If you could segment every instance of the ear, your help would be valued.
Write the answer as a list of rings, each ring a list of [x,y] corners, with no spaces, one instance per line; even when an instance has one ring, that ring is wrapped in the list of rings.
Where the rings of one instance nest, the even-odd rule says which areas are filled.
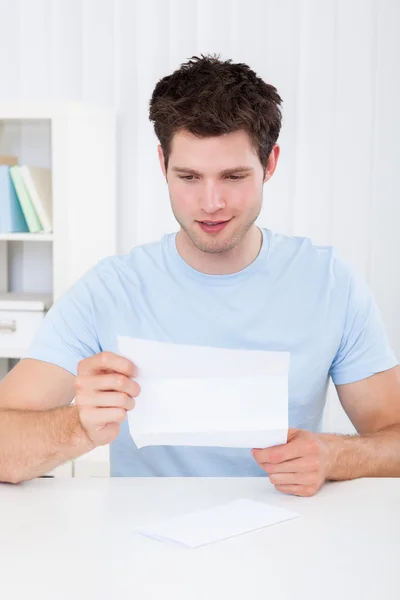
[[[158,145],[157,150],[158,148],[158,155],[161,169],[164,176],[166,178],[167,175],[166,174],[165,163],[163,151],[161,145]]]
[[[280,153],[280,148],[278,144],[275,144],[269,156],[267,165],[264,179],[264,183],[270,179],[274,173],[277,166],[278,161]]]

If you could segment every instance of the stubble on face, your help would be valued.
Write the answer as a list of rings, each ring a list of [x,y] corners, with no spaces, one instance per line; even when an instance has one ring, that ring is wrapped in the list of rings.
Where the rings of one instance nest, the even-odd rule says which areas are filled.
[[[196,223],[192,227],[187,227],[182,219],[174,212],[175,217],[180,226],[193,246],[202,252],[209,254],[220,254],[228,253],[235,249],[242,242],[260,214],[261,208],[261,201],[252,215],[248,215],[246,219],[239,226],[236,222],[236,216],[232,219],[221,233],[214,236],[204,233]]]

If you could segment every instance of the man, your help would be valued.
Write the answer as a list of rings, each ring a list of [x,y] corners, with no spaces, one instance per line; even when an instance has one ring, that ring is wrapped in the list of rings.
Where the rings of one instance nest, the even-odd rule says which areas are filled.
[[[275,88],[261,80],[248,66],[205,56],[192,59],[156,84],[150,103],[150,116],[160,143],[158,149],[161,168],[167,182],[173,212],[180,226],[179,233],[166,235],[158,242],[134,248],[128,254],[102,259],[52,307],[29,353],[0,383],[0,480],[14,482],[33,478],[100,445],[110,443],[111,475],[122,476],[267,476],[280,491],[301,496],[313,495],[327,479],[338,480],[369,476],[400,476],[400,380],[398,363],[388,344],[380,316],[369,290],[337,257],[331,247],[316,247],[307,239],[280,235],[254,225],[262,205],[263,185],[275,172],[280,150],[277,141],[281,125],[280,98]],[[249,449],[154,446],[137,449],[129,433],[126,417],[141,389],[135,381],[136,367],[118,354],[117,335],[196,345],[290,352],[289,397],[289,431],[287,444],[271,448]],[[329,376],[336,384],[341,403],[358,431],[358,436],[319,434]]]

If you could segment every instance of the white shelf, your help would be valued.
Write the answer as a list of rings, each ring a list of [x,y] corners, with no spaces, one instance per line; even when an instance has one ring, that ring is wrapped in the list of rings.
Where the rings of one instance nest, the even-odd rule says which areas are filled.
[[[0,241],[22,241],[37,242],[41,242],[45,241],[49,242],[53,241],[54,237],[53,233],[0,233]]]
[[[53,299],[57,299],[99,260],[116,252],[116,113],[111,109],[70,102],[24,102],[17,100],[0,102],[0,133],[4,138],[2,153],[15,155],[19,154],[17,142],[23,145],[26,141],[28,148],[36,148],[40,156],[40,143],[47,145],[44,153],[52,170],[53,214],[54,233],[22,234],[0,234],[0,291],[5,291],[4,268],[7,264],[7,251],[10,256],[12,251],[6,248],[7,242],[16,241],[52,242],[52,253]],[[10,127],[5,121],[21,120],[17,128]],[[25,253],[40,256],[35,247],[31,246]],[[29,120],[38,120],[39,124],[33,128],[28,124]],[[25,280],[25,273],[21,273],[21,280]]]
[[[49,310],[52,304],[52,298],[51,294],[34,293],[34,294],[10,292],[0,292],[0,310],[7,311],[40,311],[40,312]]]
[[[116,137],[117,116],[112,109],[68,102],[26,102],[17,100],[4,102],[0,100],[0,154],[18,156],[21,163],[52,167],[53,233],[0,233],[0,293],[16,292],[24,294],[46,291],[55,302],[81,277],[101,259],[116,254]],[[79,476],[106,476],[110,473],[107,449],[101,454],[79,458],[54,470],[54,476],[71,476],[73,471]],[[21,359],[28,351],[24,339],[11,343],[11,333],[0,336],[0,379],[8,370],[5,359]],[[32,334],[37,328],[31,317],[36,311],[24,315],[28,320],[27,331]],[[13,242],[51,242],[51,244],[13,244]],[[3,314],[8,321],[12,311]],[[20,313],[15,313],[16,320]]]

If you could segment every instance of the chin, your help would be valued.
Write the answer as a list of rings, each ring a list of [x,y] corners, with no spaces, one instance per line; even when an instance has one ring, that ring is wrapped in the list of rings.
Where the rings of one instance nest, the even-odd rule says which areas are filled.
[[[234,248],[236,244],[230,243],[229,242],[225,243],[215,241],[213,242],[205,243],[203,244],[194,242],[196,247],[203,252],[211,254],[221,254],[226,253],[230,251]]]
[[[200,235],[194,234],[190,235],[190,238],[195,247],[204,252],[212,254],[220,254],[228,252],[237,246],[240,240],[240,236],[236,235],[231,235],[219,238],[217,235],[214,239],[206,233],[201,232]]]

